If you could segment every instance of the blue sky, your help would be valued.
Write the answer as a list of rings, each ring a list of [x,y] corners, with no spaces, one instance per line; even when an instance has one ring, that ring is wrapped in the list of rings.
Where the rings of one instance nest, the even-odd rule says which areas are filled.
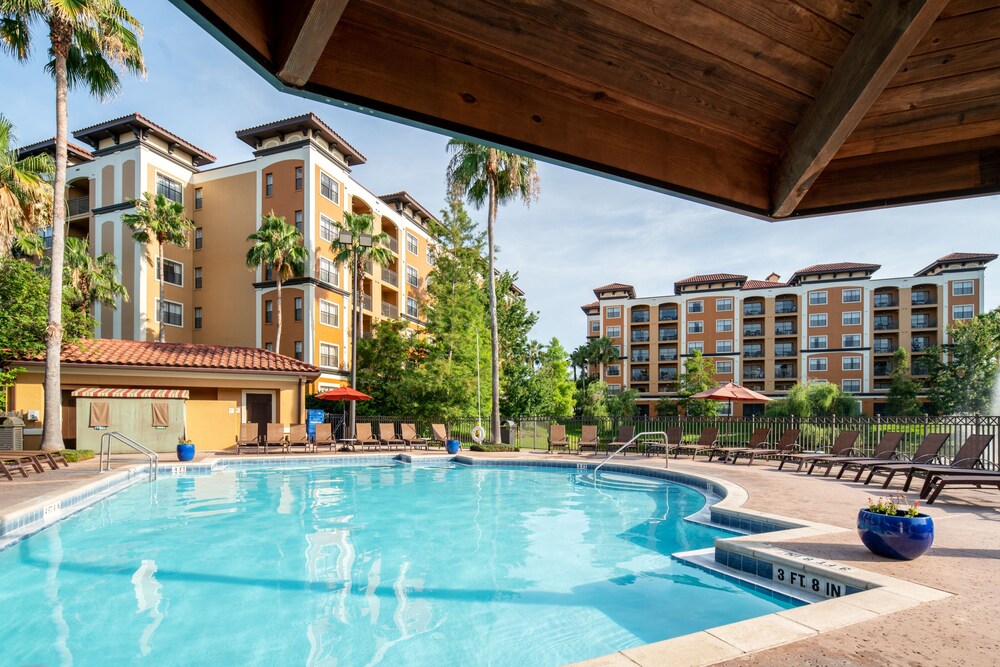
[[[949,251],[1000,252],[1000,196],[777,223],[763,222],[541,162],[541,198],[529,208],[510,206],[500,210],[497,227],[500,267],[518,271],[531,308],[542,313],[533,335],[544,342],[556,335],[568,349],[583,342],[586,327],[579,306],[593,300],[592,288],[612,281],[634,284],[639,295],[668,294],[675,280],[697,273],[730,272],[761,279],[773,271],[787,278],[798,268],[821,262],[854,261],[881,263],[877,278],[911,274]],[[77,92],[69,100],[71,130],[136,111],[219,157],[217,165],[251,158],[248,147],[234,137],[235,130],[314,110],[369,159],[353,171],[357,180],[378,194],[405,189],[433,212],[443,208],[447,137],[278,92],[165,0],[125,1],[146,28],[143,44],[149,74],[145,80],[126,79],[122,95],[104,104]],[[38,57],[25,67],[6,57],[0,58],[0,110],[13,121],[24,144],[55,135],[54,91]],[[988,310],[1000,303],[1000,262],[987,270],[985,299]],[[470,210],[474,218],[485,225],[485,213]]]

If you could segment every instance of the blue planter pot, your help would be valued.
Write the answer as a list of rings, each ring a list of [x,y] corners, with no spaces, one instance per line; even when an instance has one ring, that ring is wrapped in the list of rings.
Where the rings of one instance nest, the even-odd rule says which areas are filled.
[[[858,531],[864,545],[874,554],[894,559],[911,560],[923,555],[933,544],[934,534],[934,526],[931,517],[921,514],[914,517],[908,517],[902,514],[892,516],[874,513],[862,508],[858,516]]]
[[[446,440],[446,450],[449,454],[453,455],[458,453],[460,449],[460,441],[456,439]]]
[[[190,443],[186,444],[178,444],[176,448],[177,457],[179,461],[189,461],[193,460],[195,453],[195,445]]]

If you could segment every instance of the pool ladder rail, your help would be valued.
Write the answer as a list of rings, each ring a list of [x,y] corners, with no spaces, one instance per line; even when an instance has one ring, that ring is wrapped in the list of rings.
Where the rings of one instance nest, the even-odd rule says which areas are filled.
[[[598,471],[615,456],[622,452],[641,439],[648,443],[656,443],[660,441],[652,438],[661,438],[666,451],[668,444],[666,432],[654,431],[639,433],[612,453],[607,456],[606,459],[595,467],[593,473],[596,481]],[[669,465],[669,456],[666,456],[667,466]]]
[[[110,471],[111,446],[113,441],[117,441],[123,444],[146,457],[149,462],[149,478],[151,482],[158,478],[158,457],[157,453],[131,438],[117,431],[110,431],[102,434],[99,458],[99,472]]]

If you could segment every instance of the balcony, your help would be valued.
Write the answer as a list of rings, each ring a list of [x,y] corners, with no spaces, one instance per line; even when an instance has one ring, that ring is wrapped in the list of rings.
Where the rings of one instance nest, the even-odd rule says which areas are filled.
[[[913,338],[911,342],[911,352],[922,352],[927,350],[932,344],[930,338],[924,337],[919,338]]]
[[[883,377],[891,375],[892,371],[892,366],[888,363],[876,363],[874,366],[874,376],[879,377]]]
[[[650,320],[650,316],[649,311],[632,311],[631,323],[648,323]]]
[[[89,205],[89,196],[67,199],[68,214],[70,218],[82,215],[88,214],[90,210]]]
[[[677,380],[677,375],[676,371],[668,371],[660,370],[658,377],[659,381],[666,382],[672,382]]]
[[[743,308],[743,312],[744,316],[752,317],[763,316],[764,314],[764,307],[762,303],[752,303],[748,304],[744,304]]]
[[[921,329],[936,328],[937,324],[935,320],[932,318],[924,316],[915,316],[911,318],[911,329]]]
[[[876,354],[891,354],[895,352],[898,346],[889,341],[880,341],[876,340],[873,346],[873,352]]]
[[[639,372],[633,371],[631,375],[631,382],[649,382],[649,376],[648,372]]]
[[[386,267],[381,267],[381,277],[383,282],[398,287],[399,281],[399,277],[397,272]]]
[[[677,362],[678,356],[676,350],[671,353],[665,353],[661,352],[658,357],[658,361],[663,362]]]
[[[796,335],[796,330],[795,326],[790,323],[778,323],[775,327],[775,336],[791,336]]]
[[[641,330],[639,331],[633,331],[631,337],[631,342],[636,343],[642,343],[649,342],[650,336],[648,331]]]
[[[398,318],[398,309],[395,305],[382,303],[381,307],[381,311],[383,316],[388,318],[392,318],[394,319]]]
[[[743,358],[761,358],[765,355],[762,349],[754,348],[750,348],[744,347],[743,352]]]
[[[650,357],[648,351],[644,351],[646,354],[637,354],[643,351],[634,351],[629,360],[634,363],[649,363]]]
[[[676,321],[678,318],[678,311],[675,309],[661,309],[658,314],[660,321]]]
[[[911,295],[911,305],[919,307],[926,306],[932,306],[936,305],[936,301],[930,293],[926,292],[913,292]]]
[[[743,379],[753,379],[764,380],[765,375],[762,369],[744,369],[742,375]]]
[[[764,337],[764,330],[763,326],[759,325],[753,326],[743,326],[743,338]]]
[[[898,306],[896,299],[891,295],[876,294],[874,297],[874,308],[890,308]]]
[[[385,243],[385,247],[398,254],[398,248],[399,244],[397,238],[389,237]]]
[[[893,318],[875,317],[873,324],[875,330],[894,330],[898,329],[898,323]]]
[[[797,306],[794,302],[788,301],[777,301],[775,305],[775,313],[780,315],[781,314],[792,314],[797,312]]]
[[[674,341],[678,340],[678,335],[676,331],[662,331],[662,329],[659,333],[658,340],[662,342],[663,341]]]
[[[369,294],[363,294],[362,299],[362,309],[366,311],[372,312],[373,310],[372,296]]]
[[[794,379],[797,375],[795,369],[783,368],[775,368],[775,379]]]
[[[775,346],[775,357],[792,357],[796,356],[796,352],[793,346]]]

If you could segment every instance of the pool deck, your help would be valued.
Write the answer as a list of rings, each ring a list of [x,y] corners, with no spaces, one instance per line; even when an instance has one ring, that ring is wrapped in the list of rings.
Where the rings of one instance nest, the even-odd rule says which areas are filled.
[[[995,623],[1000,611],[1000,494],[993,490],[960,490],[943,494],[935,504],[921,509],[932,516],[936,525],[935,545],[928,554],[915,561],[894,561],[871,555],[860,543],[854,528],[858,509],[881,492],[881,488],[783,470],[768,461],[735,466],[702,460],[670,459],[669,469],[727,481],[744,489],[748,495],[741,508],[842,528],[824,532],[805,529],[780,542],[782,548],[952,594],[907,606],[895,604],[886,596],[884,609],[870,609],[848,604],[849,598],[824,603],[828,612],[811,616],[808,607],[770,616],[629,650],[581,663],[591,667],[627,667],[683,664],[853,666],[991,666],[1000,663],[1000,631]],[[11,481],[0,479],[0,515],[28,505],[37,505],[100,479],[95,460]],[[545,454],[541,452],[499,455],[463,452],[464,456],[483,458],[556,459],[578,461],[599,461],[604,457]],[[626,464],[662,468],[665,459],[632,456],[614,459]],[[120,469],[139,463],[117,460],[112,467]],[[160,465],[172,465],[174,457],[163,454]],[[196,462],[216,453],[199,452]],[[792,642],[800,628],[801,638]]]

